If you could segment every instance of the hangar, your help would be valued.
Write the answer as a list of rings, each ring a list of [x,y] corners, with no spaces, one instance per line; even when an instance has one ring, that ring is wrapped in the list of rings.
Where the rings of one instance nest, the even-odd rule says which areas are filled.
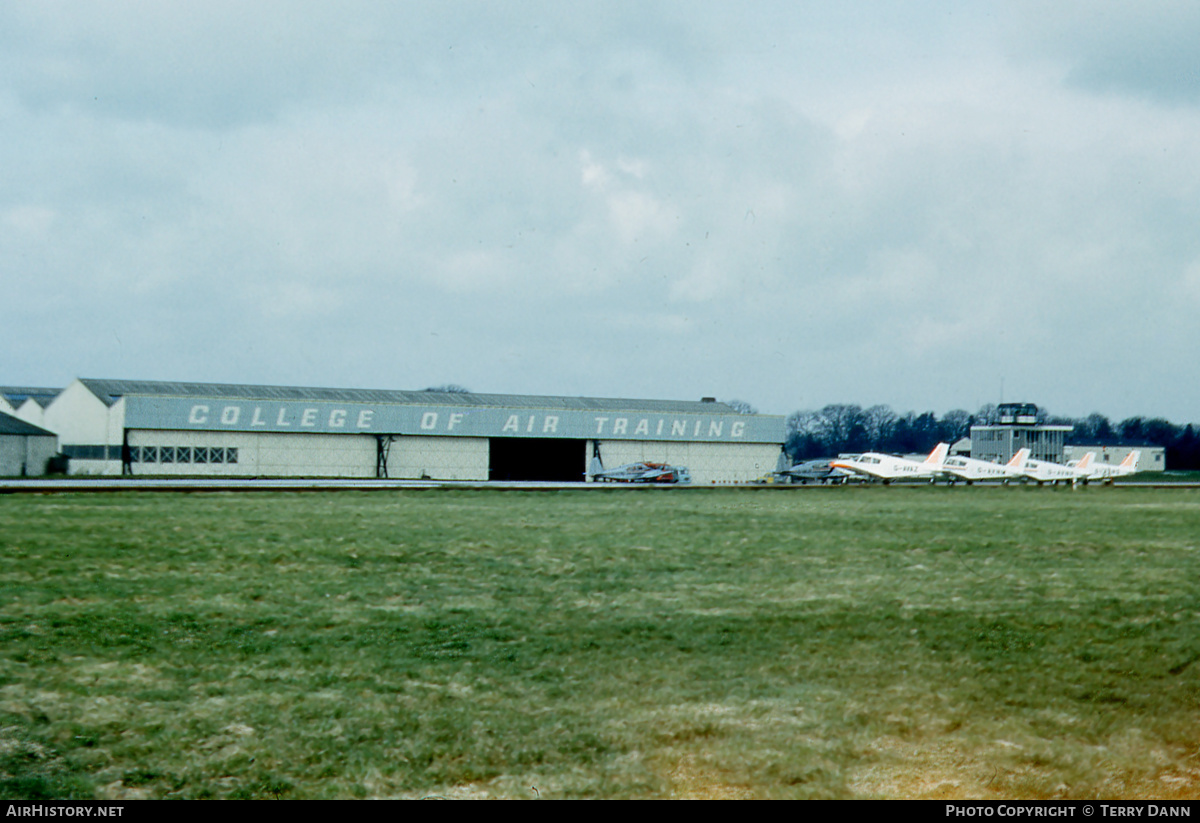
[[[36,476],[46,474],[50,469],[50,463],[58,451],[58,439],[53,433],[33,425],[0,410],[0,476]]]
[[[45,406],[41,425],[58,434],[72,474],[193,475],[252,477],[342,477],[484,481],[493,480],[589,481],[589,458],[597,453],[608,467],[645,460],[689,467],[695,484],[748,482],[775,468],[784,441],[784,417],[742,414],[715,400],[675,401],[249,385],[77,379]]]

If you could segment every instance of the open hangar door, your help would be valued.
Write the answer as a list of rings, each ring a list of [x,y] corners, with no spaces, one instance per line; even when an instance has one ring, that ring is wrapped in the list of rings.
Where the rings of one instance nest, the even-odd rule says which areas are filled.
[[[534,438],[490,438],[489,443],[489,480],[516,481],[584,482],[586,473],[586,440],[578,439]]]

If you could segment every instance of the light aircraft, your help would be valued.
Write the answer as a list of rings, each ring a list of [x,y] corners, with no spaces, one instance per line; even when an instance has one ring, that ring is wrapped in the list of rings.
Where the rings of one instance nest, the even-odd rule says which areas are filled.
[[[1114,478],[1136,473],[1138,464],[1140,460],[1140,450],[1132,450],[1120,464],[1115,466],[1107,464],[1095,462],[1095,452],[1089,452],[1074,466],[1076,470],[1085,472],[1085,482],[1092,480],[1097,480],[1110,485]]]
[[[1087,482],[1087,472],[1078,468],[1049,462],[1030,459],[1026,459],[1019,469],[1020,473],[1025,477],[1035,481],[1040,485],[1048,482],[1055,485],[1061,482],[1069,482],[1073,485]]]
[[[671,466],[664,463],[641,462],[626,464],[611,470],[605,470],[599,457],[593,457],[588,472],[595,481],[639,483],[674,483],[683,484],[691,482],[690,473],[686,467]]]
[[[832,467],[830,459],[819,459],[802,462],[775,473],[790,482],[797,482],[804,485],[809,482],[834,483],[843,482],[850,474],[842,469]]]
[[[835,460],[830,463],[831,468],[844,470],[867,478],[881,480],[886,485],[895,480],[909,480],[926,479],[934,481],[947,455],[949,444],[943,442],[938,444],[924,461],[920,462],[890,455],[870,452],[852,458]]]
[[[969,485],[976,481],[991,480],[999,480],[1006,483],[1011,480],[1024,478],[1020,468],[1025,462],[1030,452],[1029,448],[1021,448],[1006,465],[967,457],[951,456],[946,458],[942,467],[942,473],[948,477],[948,482],[952,484],[960,480],[964,481]]]

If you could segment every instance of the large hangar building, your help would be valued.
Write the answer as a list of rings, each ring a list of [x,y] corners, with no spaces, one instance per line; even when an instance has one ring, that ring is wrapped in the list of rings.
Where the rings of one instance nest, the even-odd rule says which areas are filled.
[[[343,477],[485,481],[490,480],[589,481],[590,458],[598,453],[607,468],[642,460],[688,467],[694,484],[748,482],[775,469],[784,439],[784,417],[740,414],[723,403],[484,394],[78,379],[45,406],[41,425],[57,434],[73,474],[192,475],[251,477]]]

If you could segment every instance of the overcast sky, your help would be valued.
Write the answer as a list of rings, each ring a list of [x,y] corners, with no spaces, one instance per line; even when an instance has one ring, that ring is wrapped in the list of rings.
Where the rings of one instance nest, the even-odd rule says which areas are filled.
[[[0,16],[0,384],[59,385],[84,377],[412,389],[452,382],[483,392],[687,399],[739,397],[772,414],[845,402],[941,413],[1006,400],[1034,401],[1061,415],[1155,416],[1200,423],[1200,4],[1179,2],[828,3],[634,2],[88,2],[4,2]]]

